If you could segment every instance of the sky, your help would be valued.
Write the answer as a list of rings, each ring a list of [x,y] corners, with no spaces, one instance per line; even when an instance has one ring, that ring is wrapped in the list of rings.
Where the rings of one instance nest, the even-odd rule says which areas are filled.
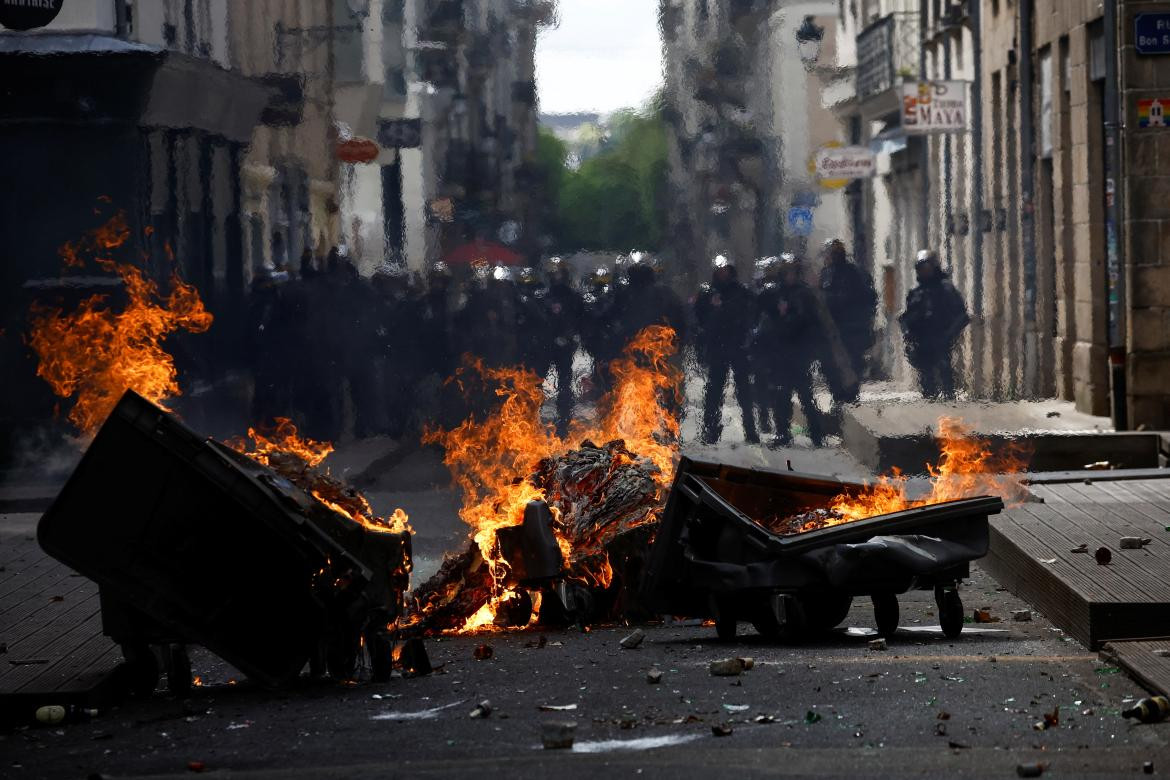
[[[640,107],[662,82],[661,43],[657,22],[658,0],[557,0],[559,26],[542,30],[537,41],[536,62],[540,109],[544,113],[567,113],[585,111],[605,113],[624,107]]]

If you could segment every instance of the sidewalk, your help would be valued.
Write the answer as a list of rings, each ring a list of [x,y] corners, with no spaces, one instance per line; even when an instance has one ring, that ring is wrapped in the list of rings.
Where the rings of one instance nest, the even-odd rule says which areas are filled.
[[[1025,439],[1035,450],[1030,465],[1032,471],[1079,469],[1090,463],[1107,461],[1115,468],[1153,468],[1162,465],[1162,436],[1156,432],[1115,432],[1109,418],[1091,416],[1077,411],[1071,402],[1056,400],[1002,402],[980,401],[926,401],[916,392],[899,391],[880,383],[864,387],[859,404],[844,408],[841,422],[844,447],[865,466],[880,472],[896,467],[913,474],[922,471],[924,463],[933,462],[939,454],[935,441],[940,417],[958,418],[973,432],[997,442]]]

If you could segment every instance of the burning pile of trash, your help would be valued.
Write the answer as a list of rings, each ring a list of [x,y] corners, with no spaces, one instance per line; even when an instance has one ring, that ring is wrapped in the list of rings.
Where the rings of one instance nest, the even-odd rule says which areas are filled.
[[[672,358],[678,350],[673,329],[655,325],[640,332],[610,368],[615,386],[598,405],[601,412],[595,425],[577,424],[563,441],[539,418],[543,396],[539,377],[520,369],[492,369],[472,361],[460,371],[492,384],[501,401],[497,409],[480,421],[471,416],[451,431],[430,431],[423,439],[443,445],[445,462],[463,491],[461,516],[472,530],[469,549],[446,560],[437,574],[415,591],[407,628],[425,633],[448,630],[471,631],[526,625],[539,619],[545,623],[579,623],[606,617],[629,606],[620,602],[634,591],[623,586],[636,575],[673,477],[678,452],[678,420],[670,411],[681,392],[681,372]]]

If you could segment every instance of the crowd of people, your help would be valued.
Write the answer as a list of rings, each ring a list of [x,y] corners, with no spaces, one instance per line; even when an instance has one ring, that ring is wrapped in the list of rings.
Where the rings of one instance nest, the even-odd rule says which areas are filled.
[[[557,257],[527,269],[474,263],[460,282],[447,264],[436,262],[419,278],[400,265],[385,264],[367,279],[336,250],[320,263],[307,251],[295,277],[282,269],[268,269],[254,279],[249,326],[251,362],[255,376],[252,418],[293,417],[311,439],[338,441],[348,414],[356,437],[387,435],[397,438],[431,421],[448,428],[470,414],[486,412],[490,399],[448,382],[467,353],[489,368],[524,366],[540,377],[554,377],[555,425],[563,436],[585,391],[599,396],[613,383],[607,368],[636,334],[649,325],[665,324],[676,330],[681,355],[690,355],[704,378],[700,435],[707,444],[721,439],[724,392],[732,380],[746,443],[759,443],[761,434],[771,434],[771,446],[792,443],[793,398],[800,404],[812,443],[820,446],[826,433],[824,414],[814,401],[813,382],[818,370],[830,391],[834,408],[857,400],[874,340],[878,297],[871,277],[851,259],[843,242],[834,239],[823,246],[818,279],[810,280],[804,259],[790,252],[744,264],[725,254],[711,260],[711,274],[688,303],[664,281],[655,257],[635,251],[578,278],[569,263]],[[919,375],[924,397],[953,397],[954,382],[951,352],[968,319],[964,303],[933,252],[924,250],[916,260],[917,285],[909,292],[900,321],[908,359]],[[574,367],[589,357],[588,382],[574,382]]]

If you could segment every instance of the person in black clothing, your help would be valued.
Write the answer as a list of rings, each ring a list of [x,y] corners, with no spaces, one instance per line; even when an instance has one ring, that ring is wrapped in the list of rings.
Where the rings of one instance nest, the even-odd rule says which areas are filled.
[[[407,432],[415,405],[414,390],[425,370],[423,362],[432,347],[419,341],[419,327],[423,325],[420,300],[413,289],[407,270],[399,264],[382,264],[373,275],[372,285],[376,298],[373,308],[376,313],[375,325],[371,334],[375,339],[367,354],[376,355],[379,366],[379,423],[382,430],[393,438],[400,438]]]
[[[451,304],[451,291],[452,273],[446,262],[438,261],[431,265],[426,274],[426,286],[419,296],[418,303],[421,330],[420,341],[423,346],[422,353],[424,371],[437,374],[441,380],[453,374],[454,366],[453,326]]]
[[[288,340],[289,334],[282,329],[279,321],[283,285],[288,281],[288,272],[266,265],[253,279],[248,304],[248,318],[246,348],[249,365],[253,368],[254,385],[250,418],[258,424],[266,424],[277,417],[289,415],[289,381],[292,375]]]
[[[517,300],[516,335],[520,361],[525,366],[542,377],[546,375],[551,352],[551,340],[548,335],[545,319],[546,314],[544,297],[546,293],[543,282],[537,268],[529,266],[522,268],[517,276],[516,292]]]
[[[755,343],[756,352],[764,357],[768,383],[773,389],[773,412],[777,434],[771,446],[784,446],[791,443],[792,396],[797,396],[807,421],[809,435],[815,446],[820,446],[823,440],[821,413],[814,403],[812,388],[812,370],[822,347],[823,338],[821,318],[815,292],[802,278],[803,263],[791,253],[785,253],[780,260],[781,271],[778,284],[770,294],[760,298],[761,316]]]
[[[344,342],[346,330],[335,313],[344,307],[342,292],[343,281],[338,260],[332,265],[333,271],[321,272],[302,263],[302,278],[288,285],[278,307],[280,327],[288,335],[290,362],[295,361],[291,384],[292,407],[296,413],[298,427],[306,437],[320,441],[335,442],[340,438],[342,381],[344,377],[343,357],[346,353]],[[335,247],[330,256],[337,256]]]
[[[682,375],[682,347],[686,342],[688,313],[684,304],[672,289],[658,280],[655,259],[641,252],[632,254],[626,272],[627,286],[616,295],[612,311],[615,356],[619,356],[644,328],[656,325],[665,325],[674,331],[677,350],[670,360],[680,376]],[[662,400],[668,413],[681,419],[684,409],[680,392],[669,392]]]
[[[685,343],[687,314],[683,303],[670,287],[658,281],[653,258],[639,252],[631,255],[626,271],[627,284],[614,300],[613,321],[617,342],[615,352],[619,354],[636,335],[649,325],[666,325],[675,330],[677,344]]]
[[[749,443],[759,443],[753,411],[749,349],[749,338],[755,317],[753,295],[738,279],[735,264],[722,254],[712,260],[712,277],[710,285],[704,285],[694,304],[694,313],[697,326],[696,343],[707,371],[703,424],[703,441],[712,445],[719,440],[722,429],[721,417],[724,391],[729,373],[733,373],[737,400],[741,410],[745,439]]]
[[[838,239],[832,239],[826,243],[822,253],[824,263],[820,275],[820,289],[830,317],[837,331],[852,372],[830,370],[826,372],[835,402],[855,402],[859,394],[860,380],[864,376],[866,354],[874,342],[873,322],[876,313],[877,295],[871,278],[862,268],[849,261],[844,244]],[[852,381],[847,377],[850,372],[853,376]]]
[[[907,357],[919,376],[922,393],[925,398],[953,398],[955,393],[951,354],[957,339],[970,320],[963,298],[942,269],[937,254],[932,250],[923,250],[918,253],[915,268],[918,285],[907,294],[905,311],[899,317],[904,339]]]
[[[557,376],[557,433],[562,437],[568,434],[568,425],[572,416],[574,400],[573,391],[573,361],[577,348],[577,341],[582,326],[583,310],[582,296],[572,287],[572,270],[561,257],[553,257],[547,263],[546,270],[548,285],[538,293],[538,298],[543,305],[542,326],[545,336],[546,363],[541,366],[540,375],[546,375],[550,364]]]
[[[589,277],[587,289],[581,297],[581,315],[580,336],[581,344],[593,360],[593,379],[599,392],[604,393],[611,384],[607,366],[616,354],[613,321],[614,299],[610,269],[603,266],[595,269]]]
[[[477,271],[476,277],[468,288],[466,298],[456,317],[456,329],[461,341],[461,350],[481,359],[488,367],[508,367],[516,365],[521,358],[517,327],[519,302],[511,269],[504,266],[496,266]]]

